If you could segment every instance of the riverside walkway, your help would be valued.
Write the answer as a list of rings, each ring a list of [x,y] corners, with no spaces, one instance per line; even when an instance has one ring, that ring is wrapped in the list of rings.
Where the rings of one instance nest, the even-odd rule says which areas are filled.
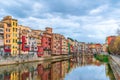
[[[116,80],[120,80],[120,57],[116,56],[110,55],[111,56],[110,60],[110,64],[112,69],[115,76]]]

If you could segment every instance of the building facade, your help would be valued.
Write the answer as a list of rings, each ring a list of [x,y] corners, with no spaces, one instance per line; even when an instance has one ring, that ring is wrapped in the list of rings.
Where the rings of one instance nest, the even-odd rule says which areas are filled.
[[[38,57],[40,57],[44,55],[44,53],[42,45],[42,35],[43,31],[39,30],[32,30],[32,34],[33,38],[34,39],[32,43],[34,44],[31,44],[31,46],[33,49],[33,53],[34,51],[36,53]],[[31,50],[32,50],[32,49],[31,49]]]
[[[0,22],[0,53],[1,57],[2,55],[6,55],[4,53],[4,26],[7,24],[3,23]]]
[[[62,40],[60,41],[62,42],[61,45],[62,46],[62,50],[61,54],[66,54],[64,55],[68,54],[68,43],[66,38],[62,35],[61,36]]]
[[[4,37],[4,50],[6,54],[10,54],[10,55],[14,56],[18,54],[18,43],[17,45],[18,39],[18,23],[16,19],[14,19],[10,16],[7,16],[3,18],[2,22],[6,23],[7,25],[4,26],[4,32],[5,30]]]
[[[47,28],[46,26],[45,31],[43,31],[42,38],[42,46],[44,50],[44,56],[50,56],[51,54],[52,48],[52,44],[51,46],[52,42],[52,28],[48,27]]]
[[[29,41],[29,37],[31,30],[29,27],[24,26],[20,25],[19,28],[19,32],[18,33],[19,37],[18,44],[19,48],[18,52],[19,50],[19,55],[22,54],[28,54],[29,50],[30,50]]]
[[[60,55],[62,52],[62,38],[60,34],[53,33],[52,38],[52,55]]]

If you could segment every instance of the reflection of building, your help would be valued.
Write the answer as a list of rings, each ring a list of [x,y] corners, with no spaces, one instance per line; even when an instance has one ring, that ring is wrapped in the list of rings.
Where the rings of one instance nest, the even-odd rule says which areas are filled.
[[[55,62],[57,63],[53,63],[51,66],[51,80],[60,80],[60,75],[61,73],[60,68],[61,70],[60,64],[61,66],[60,62]]]
[[[19,80],[19,76],[17,71],[12,71],[14,72],[11,72],[10,76],[10,80]]]
[[[108,64],[105,65],[106,70],[105,68],[106,72],[106,75],[109,76],[110,80],[115,80],[115,78],[112,70],[110,65]],[[119,78],[118,77],[118,79],[119,79]]]
[[[82,55],[77,59],[79,63],[78,65],[82,66],[86,65],[93,64],[93,55]],[[78,60],[79,59],[81,60]]]
[[[66,60],[67,61],[54,62],[50,63],[52,62],[45,62],[43,63],[39,62],[35,63],[31,63],[21,64],[17,66],[16,65],[12,65],[8,67],[9,66],[5,66],[1,68],[0,73],[0,80],[64,80],[65,76],[69,71],[69,70],[73,68],[74,65],[77,65],[73,63],[75,62],[73,62]]]
[[[65,79],[64,78],[68,71],[68,61],[61,61],[61,79]]]
[[[18,41],[18,33],[17,35],[18,29],[18,24],[16,19],[14,19],[10,16],[7,16],[3,18],[2,22],[6,23],[7,25],[8,26],[4,26],[5,33],[4,34],[4,49],[6,53],[10,54],[10,52],[12,56],[14,56],[18,54],[18,49],[17,51],[18,47],[17,43]]]
[[[38,64],[37,69],[38,75],[38,79],[43,80],[49,80],[50,76],[51,76],[50,73],[50,68],[49,63],[44,63],[46,64]]]
[[[21,75],[21,79],[24,80],[28,80],[29,78],[29,72],[27,70],[25,73],[24,71]]]
[[[4,80],[10,80],[10,72],[5,71],[3,74],[4,74]]]

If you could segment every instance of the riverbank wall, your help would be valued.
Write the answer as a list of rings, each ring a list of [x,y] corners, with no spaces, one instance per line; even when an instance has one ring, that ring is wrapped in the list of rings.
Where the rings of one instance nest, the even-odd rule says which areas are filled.
[[[110,55],[110,60],[109,58],[110,62],[109,60],[110,64],[110,65],[113,71],[114,75],[116,79],[116,80],[120,80],[120,58],[116,56]]]
[[[11,58],[9,57],[5,59],[0,59],[0,66],[5,66],[9,65],[20,64],[32,62],[46,61],[51,60],[53,61],[60,60],[64,59],[62,60],[67,59],[74,57],[71,55],[60,55],[58,56],[54,56],[40,57],[41,58],[37,57],[33,56],[34,57],[25,57],[27,58],[18,57],[12,58],[14,57]]]

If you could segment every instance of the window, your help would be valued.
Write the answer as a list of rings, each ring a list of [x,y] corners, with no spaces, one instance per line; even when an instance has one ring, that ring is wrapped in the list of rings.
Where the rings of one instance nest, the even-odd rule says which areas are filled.
[[[16,31],[17,33],[17,29],[16,27]]]
[[[10,34],[6,34],[6,38],[10,37]]]
[[[6,32],[10,32],[10,29],[6,29]]]
[[[14,44],[14,40],[13,38],[13,42]]]
[[[6,40],[6,43],[10,43],[10,40]]]
[[[8,43],[8,40],[6,40],[6,43]]]
[[[17,23],[13,22],[13,26],[16,26],[16,24]]]
[[[13,29],[13,33],[15,31],[14,27]]]

